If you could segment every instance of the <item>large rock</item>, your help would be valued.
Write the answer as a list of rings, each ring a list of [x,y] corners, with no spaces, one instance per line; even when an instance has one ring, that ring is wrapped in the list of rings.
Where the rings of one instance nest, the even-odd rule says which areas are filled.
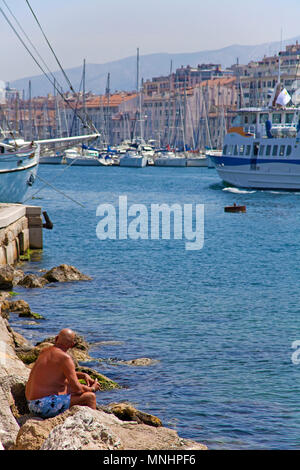
[[[89,276],[82,274],[76,267],[64,264],[53,268],[47,272],[42,276],[45,279],[49,282],[62,282],[81,281],[92,280]]]
[[[0,290],[10,290],[15,286],[17,285],[20,280],[24,277],[24,273],[20,270],[15,269],[13,266],[9,265],[2,265],[4,266],[0,266]]]
[[[109,407],[113,414],[123,421],[135,421],[139,423],[143,423],[151,426],[158,427],[162,426],[161,420],[157,417],[147,413],[138,410],[130,404],[126,403],[119,403],[117,404],[111,404]]]
[[[141,367],[153,365],[158,363],[160,361],[148,358],[138,358],[136,359],[128,360],[124,361],[120,361],[119,360],[120,364],[124,364],[132,366]]]
[[[22,317],[38,319],[44,319],[41,315],[31,311],[29,304],[25,301],[21,299],[19,300],[14,300],[12,301],[6,300],[2,302],[1,309],[2,315],[5,319],[9,317],[9,313],[15,313],[19,315],[19,317]]]
[[[93,410],[87,407],[75,406],[61,415],[47,420],[31,419],[26,422],[19,431],[14,449],[19,450],[33,449],[48,450],[142,450],[203,450],[207,447],[194,441],[181,439],[174,430],[162,427],[154,427],[134,422],[125,422],[120,420],[115,416],[100,410]]]
[[[118,435],[111,429],[110,420],[104,420],[102,416],[105,413],[83,407],[78,407],[77,412],[72,416],[67,417],[64,423],[54,428],[49,435],[41,447],[41,450],[114,450],[123,449],[121,441]]]
[[[52,429],[57,426],[63,423],[67,417],[71,414],[71,410],[67,410],[66,412],[57,416],[53,418],[48,419],[44,419],[36,417],[29,417],[26,421],[21,427],[16,438],[16,442],[14,446],[13,445],[13,450],[39,450],[42,445],[49,435]]]
[[[49,282],[45,278],[37,276],[33,274],[27,274],[18,282],[18,286],[19,285],[26,288],[41,288],[45,286]]]
[[[0,316],[0,439],[5,448],[9,448],[14,443],[19,430],[19,425],[12,411],[24,409],[22,403],[24,404],[23,398],[24,394],[24,387],[29,375],[29,369],[18,358],[15,353],[15,347],[14,340],[8,329],[6,321]]]

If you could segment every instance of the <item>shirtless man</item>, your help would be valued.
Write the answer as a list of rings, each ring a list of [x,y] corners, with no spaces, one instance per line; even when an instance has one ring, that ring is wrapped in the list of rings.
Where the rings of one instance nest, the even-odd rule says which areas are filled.
[[[29,410],[33,413],[43,418],[49,418],[58,415],[74,405],[81,405],[96,409],[96,401],[95,392],[100,389],[99,383],[91,379],[89,375],[75,371],[75,367],[72,358],[67,354],[67,350],[75,346],[75,333],[69,329],[64,329],[56,336],[54,345],[42,350],[30,374],[26,387],[25,392],[28,403]],[[84,379],[87,385],[80,384],[79,379]]]

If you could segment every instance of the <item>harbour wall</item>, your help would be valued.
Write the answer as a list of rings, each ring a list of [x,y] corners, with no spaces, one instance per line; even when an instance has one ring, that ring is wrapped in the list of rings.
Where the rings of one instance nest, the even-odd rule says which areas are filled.
[[[43,233],[42,235],[43,226],[41,212],[41,207],[35,206],[30,206],[19,204],[0,204],[0,265],[13,264],[19,260],[21,255],[26,254],[29,249],[43,249]]]

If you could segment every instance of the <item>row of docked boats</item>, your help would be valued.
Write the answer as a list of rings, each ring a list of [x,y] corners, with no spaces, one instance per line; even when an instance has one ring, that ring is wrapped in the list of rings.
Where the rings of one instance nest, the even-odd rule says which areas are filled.
[[[134,144],[125,146],[124,143],[120,146],[112,148],[108,147],[104,149],[89,148],[85,146],[77,147],[73,147],[63,151],[63,152],[43,154],[40,158],[40,164],[59,164],[63,163],[76,166],[105,166],[116,165],[128,167],[143,167],[150,165],[167,167],[171,166],[176,167],[184,167],[188,166],[203,167],[212,167],[209,157],[204,154],[190,152],[180,153],[168,150],[157,150],[152,146],[144,144]]]

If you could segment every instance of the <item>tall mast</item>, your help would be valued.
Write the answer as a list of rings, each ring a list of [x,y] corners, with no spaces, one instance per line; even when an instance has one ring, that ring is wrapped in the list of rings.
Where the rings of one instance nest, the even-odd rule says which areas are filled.
[[[168,116],[168,145],[170,146],[170,126],[171,108],[171,99],[172,77],[172,73],[173,61],[171,60],[170,64],[170,68],[169,85],[169,91]]]
[[[85,94],[86,82],[85,84],[86,76],[86,62],[84,58],[83,63],[83,97],[82,101],[83,109],[84,120],[86,123],[86,105]],[[85,134],[85,127],[83,124],[83,130],[82,134]]]
[[[139,70],[139,48],[137,48],[137,92],[139,96],[139,119],[140,127],[139,132],[140,130],[140,136],[139,136],[141,140],[143,139],[143,135],[142,118],[142,93],[140,85]]]
[[[110,74],[109,72],[107,78],[106,95],[107,101],[107,105],[106,110],[107,108],[106,117],[106,128],[107,140],[107,144],[109,145],[111,144],[110,139],[110,119],[111,115],[110,110]]]

